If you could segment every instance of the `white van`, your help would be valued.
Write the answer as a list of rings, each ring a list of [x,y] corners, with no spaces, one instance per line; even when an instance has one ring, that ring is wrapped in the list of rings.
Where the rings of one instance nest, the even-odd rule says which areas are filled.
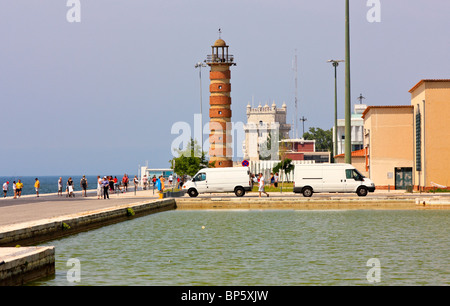
[[[228,167],[224,168],[205,168],[199,171],[192,179],[183,185],[182,190],[187,192],[190,197],[196,197],[200,193],[215,193],[234,192],[236,196],[241,197],[245,195],[245,191],[251,191],[252,187],[252,184],[250,176],[250,171],[248,167]]]
[[[306,197],[311,197],[313,193],[329,192],[348,193],[356,192],[358,196],[366,196],[370,192],[375,192],[375,184],[370,179],[366,178],[353,166],[349,164],[301,164],[295,166],[294,173],[294,193],[301,193]]]

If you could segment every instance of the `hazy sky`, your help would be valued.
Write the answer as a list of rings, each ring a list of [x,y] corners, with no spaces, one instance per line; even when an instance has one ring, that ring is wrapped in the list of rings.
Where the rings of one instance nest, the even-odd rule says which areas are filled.
[[[195,63],[205,59],[218,35],[218,29],[222,28],[222,37],[230,47],[229,52],[234,55],[237,66],[231,68],[233,121],[246,121],[245,110],[248,102],[287,104],[289,124],[293,122],[295,90],[292,64],[296,49],[298,56],[298,85],[299,117],[306,116],[305,127],[331,128],[334,123],[334,76],[332,66],[327,59],[344,59],[344,1],[330,0],[311,1],[301,0],[224,0],[81,0],[81,22],[69,23],[66,16],[70,8],[65,0],[2,0],[0,4],[0,125],[2,137],[0,143],[0,175],[28,175],[109,174],[136,173],[139,164],[157,168],[169,166],[171,144],[177,136],[171,134],[172,124],[181,121],[193,123],[195,113],[199,113],[199,78]],[[381,0],[381,22],[370,23],[367,19],[367,0],[351,1],[351,53],[352,103],[362,93],[367,105],[389,105],[410,104],[409,90],[422,78],[450,78],[450,2],[446,0]],[[344,118],[344,64],[339,69],[339,117]],[[207,115],[209,106],[208,68],[203,68],[203,113]]]

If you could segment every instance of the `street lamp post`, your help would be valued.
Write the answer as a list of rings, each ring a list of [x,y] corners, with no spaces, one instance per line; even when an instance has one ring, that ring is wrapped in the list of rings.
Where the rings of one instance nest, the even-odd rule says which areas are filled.
[[[201,124],[201,153],[203,157],[203,128],[202,109],[202,90],[201,73],[201,69],[202,67],[206,67],[206,64],[199,62],[196,65],[195,63],[195,68],[199,68],[199,74],[200,92],[200,106]]]
[[[345,64],[346,62],[345,69],[345,163],[351,164],[351,98],[350,67],[350,35],[349,4],[349,0],[346,0],[345,5]]]
[[[329,60],[326,62],[332,63],[333,67],[334,67],[335,77],[335,114],[334,133],[334,156],[338,155],[337,154],[337,145],[338,147],[337,138],[337,67],[338,67],[340,62],[345,62],[342,60]]]

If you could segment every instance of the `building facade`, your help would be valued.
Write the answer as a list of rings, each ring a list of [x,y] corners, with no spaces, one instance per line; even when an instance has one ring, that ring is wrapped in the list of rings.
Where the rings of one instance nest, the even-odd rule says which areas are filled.
[[[357,153],[364,154],[365,168],[365,172],[374,182],[378,189],[406,189],[414,184],[412,175],[413,169],[413,107],[409,105],[401,106],[369,106],[363,114],[364,124],[364,149]],[[355,161],[361,166],[361,158],[357,158]]]
[[[413,158],[414,190],[428,190],[436,187],[445,188],[450,188],[450,128],[449,124],[450,120],[450,79],[439,80],[425,79],[419,82],[409,91],[411,95],[411,105],[414,109],[413,114],[413,129],[414,133],[413,140]]]
[[[279,140],[289,138],[289,133],[291,129],[291,125],[286,123],[287,107],[285,103],[279,109],[274,102],[269,108],[267,103],[264,107],[260,105],[256,108],[252,108],[249,103],[246,110],[247,118],[247,122],[244,126],[245,138],[243,145],[243,151],[244,159],[251,161],[257,161],[261,158],[266,159],[279,160],[278,153]],[[266,146],[269,141],[270,145]]]
[[[315,140],[295,139],[284,139],[280,141],[280,154],[283,159],[286,158],[290,159],[294,161],[311,161],[314,163],[329,163],[331,158],[331,152],[327,151],[316,151]]]
[[[417,191],[427,191],[437,188],[450,189],[450,128],[448,124],[450,116],[450,79],[440,80],[426,79],[420,81],[409,91],[411,95],[411,104],[395,106],[369,106],[364,112],[362,117],[364,121],[364,146],[362,150],[352,152],[352,162],[358,169],[362,168],[365,172],[375,183],[378,189],[407,189],[411,188]],[[344,156],[338,156],[338,161],[342,162],[339,158]]]

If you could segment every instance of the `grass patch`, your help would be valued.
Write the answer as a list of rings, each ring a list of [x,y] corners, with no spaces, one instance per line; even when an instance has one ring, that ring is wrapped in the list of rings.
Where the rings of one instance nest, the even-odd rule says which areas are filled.
[[[280,183],[279,182],[277,187],[267,184],[265,187],[265,192],[293,192],[293,183],[291,183],[287,182],[282,184]],[[258,192],[258,184],[254,184],[253,187],[252,192]]]

